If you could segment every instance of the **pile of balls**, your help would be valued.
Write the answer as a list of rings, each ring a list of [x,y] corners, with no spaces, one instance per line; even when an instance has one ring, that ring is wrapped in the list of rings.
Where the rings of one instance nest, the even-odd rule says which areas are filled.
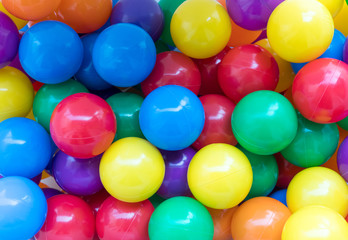
[[[233,240],[348,240],[348,233],[348,98],[348,5],[341,0],[52,0],[1,0],[0,8],[0,240],[9,240]],[[51,178],[52,185],[42,179]]]

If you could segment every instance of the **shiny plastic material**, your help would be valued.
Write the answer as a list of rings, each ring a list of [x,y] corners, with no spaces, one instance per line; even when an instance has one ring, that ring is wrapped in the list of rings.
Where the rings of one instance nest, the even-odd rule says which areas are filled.
[[[186,240],[210,240],[213,238],[214,228],[213,220],[208,211],[202,204],[192,198],[184,197],[175,197],[165,201],[159,205],[152,215],[149,224],[149,236],[151,240],[179,240],[177,239]]]
[[[279,190],[271,194],[269,197],[273,198],[279,201],[285,205],[286,207],[287,205],[286,199],[287,189],[282,189],[280,190]]]
[[[155,66],[153,70],[146,80],[141,83],[141,87],[144,94],[146,96],[151,92],[157,88],[162,86],[169,85],[177,85],[185,87],[190,90],[197,95],[199,93],[201,85],[201,76],[199,70],[193,61],[188,57],[181,53],[173,51],[169,51],[158,54]]]
[[[348,96],[346,93],[348,90],[348,65],[345,63],[336,59],[322,58],[311,62],[304,66],[299,73],[295,77],[292,89],[292,94],[295,105],[301,114],[306,118],[311,121],[319,123],[333,123],[344,119],[348,114],[348,105],[345,103],[348,102]]]
[[[110,197],[110,194],[103,188],[102,190],[95,194],[88,196],[84,196],[83,198],[89,205],[93,211],[94,215],[96,216],[103,202],[109,197]]]
[[[0,11],[4,13],[11,18],[11,19],[15,24],[16,25],[18,30],[22,29],[28,22],[28,21],[18,18],[14,16],[5,9],[1,1],[0,2]]]
[[[115,137],[116,129],[116,118],[110,106],[101,98],[95,95],[87,93],[78,93],[67,97],[58,104],[52,115],[50,125],[50,130],[52,138],[58,148],[68,155],[79,158],[92,158],[104,152],[110,145]]]
[[[229,41],[231,34],[231,25],[229,16],[226,10],[218,2],[209,0],[189,0],[191,1],[186,1],[179,6],[172,17],[170,28],[172,37],[177,48],[187,56],[200,59],[212,57],[222,51]]]
[[[62,192],[56,189],[52,188],[42,188],[42,190],[44,194],[46,199],[48,199],[54,196],[61,194],[63,194]]]
[[[298,122],[295,110],[289,101],[285,97],[278,93],[269,91],[258,91],[250,94],[243,98],[235,107],[232,117],[232,130],[239,144],[249,151],[256,154],[263,155],[268,155],[273,154],[282,150],[290,144],[295,137],[297,132]]]
[[[319,57],[329,46],[332,40],[334,32],[334,25],[332,17],[328,9],[317,0],[289,0],[282,3],[273,11],[269,19],[267,27],[267,35],[271,46],[278,55],[285,60],[296,63],[307,62]]]
[[[159,151],[155,147],[145,140],[140,138],[130,137],[121,139],[112,144],[108,150],[103,155],[100,165],[100,176],[104,187],[112,196],[122,201],[129,202],[139,202],[149,198],[157,191],[163,182],[165,171],[165,165],[162,157]]]
[[[214,233],[213,240],[231,240],[231,223],[233,215],[237,209],[237,207],[234,207],[234,208],[218,210],[216,209],[207,208],[209,212],[212,217],[214,225]]]
[[[198,151],[191,161],[188,171],[188,183],[191,191],[195,198],[208,207],[216,209],[225,209],[234,207],[244,200],[250,191],[253,179],[252,169],[250,163],[245,155],[240,150],[233,146],[226,144],[211,144]]]
[[[100,240],[107,240],[111,239],[116,240],[121,240],[125,239],[130,240],[149,240],[148,231],[148,224],[151,216],[154,211],[154,207],[148,199],[142,202],[134,203],[128,203],[120,201],[112,197],[108,197],[104,202],[100,208],[97,214],[96,219],[96,227],[98,235]]]
[[[12,60],[16,57],[20,40],[17,28],[15,24],[11,19],[11,18],[4,13],[0,11],[0,33],[1,31],[0,40],[1,44],[0,45],[0,68],[2,68],[10,64]]]
[[[253,239],[264,240],[280,240],[283,228],[283,227],[289,217],[290,217],[291,213],[287,207],[280,202],[274,199],[267,197],[258,197],[247,201],[240,206],[233,215],[232,222],[231,226],[232,236],[234,240],[249,240]]]
[[[86,202],[79,198],[71,195],[62,194],[47,199],[48,209],[47,217],[45,223],[39,232],[35,236],[37,240],[48,240],[46,239],[54,240],[69,239],[88,240],[92,240],[95,232],[95,222],[93,213],[91,209]]]
[[[279,69],[277,63],[271,53],[270,53],[260,46],[254,45],[245,45],[231,49],[223,59],[218,69],[218,80],[221,88],[227,97],[231,99],[235,102],[239,102],[243,97],[252,92],[260,90],[274,90],[278,84],[279,76]]]
[[[319,2],[323,4],[330,12],[332,16],[333,17],[334,17],[339,13],[342,8],[344,4],[344,0],[319,0]]]
[[[205,119],[203,106],[198,97],[192,92],[184,87],[172,85],[168,85],[156,89],[149,94],[145,99],[140,110],[139,120],[141,129],[144,135],[152,144],[161,149],[173,151],[183,149],[189,147],[200,135],[203,129]]]
[[[304,170],[297,174],[290,183],[287,192],[287,201],[289,209],[293,212],[295,212],[304,207],[314,205],[319,205],[328,207],[339,213],[344,217],[348,215],[348,186],[344,179],[336,172],[330,169],[322,167],[312,167]]]
[[[279,171],[278,178],[276,186],[279,188],[287,188],[289,184],[293,178],[296,174],[303,170],[303,168],[296,166],[287,161],[280,153],[277,153],[273,156],[275,156],[277,163]]]
[[[348,14],[348,6],[347,4],[343,4],[343,6],[341,10],[339,12],[334,19],[334,24],[336,29],[340,31],[346,36],[348,35],[348,24],[347,26],[346,21]]]
[[[348,181],[348,138],[344,138],[346,139],[340,144],[337,155],[337,162],[339,170],[340,175],[347,181]]]

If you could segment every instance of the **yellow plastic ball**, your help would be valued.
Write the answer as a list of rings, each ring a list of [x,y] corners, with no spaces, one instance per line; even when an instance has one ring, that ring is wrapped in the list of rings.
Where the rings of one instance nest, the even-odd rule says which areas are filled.
[[[147,199],[153,195],[159,188],[163,182],[165,171],[165,165],[161,154],[157,148],[144,139],[133,137],[129,137],[118,140],[109,147],[103,155],[100,164],[100,175],[102,183],[106,190],[114,197],[125,202],[139,202]]]
[[[324,206],[332,209],[340,214],[344,217],[348,215],[348,186],[344,179],[337,173],[329,168],[319,167],[311,167],[313,168],[308,168],[300,172],[293,178],[288,187],[287,194],[287,203],[289,208],[293,213],[304,207],[314,205]]]
[[[188,170],[188,184],[191,191],[195,198],[203,204],[208,207],[216,209],[226,209],[236,206],[245,199],[251,188],[253,177],[251,165],[246,156],[238,149],[231,145],[219,143],[209,145],[198,151],[191,161]]]
[[[175,12],[172,18],[170,27],[172,38],[177,48],[186,55],[193,58],[202,59],[211,57],[222,51],[229,41],[231,34],[231,24],[229,16],[223,6],[214,0],[189,0],[182,3]]]
[[[336,212],[331,209],[321,206],[310,206],[303,208],[292,215],[291,215],[284,226],[282,234],[282,240],[348,240],[348,225],[344,218]]]
[[[19,70],[15,68],[11,67],[5,67],[0,70],[0,122],[6,119],[13,117],[24,117],[28,114],[32,107],[33,103],[34,94],[34,90],[31,82],[26,75]]]
[[[4,13],[8,16],[10,17],[17,27],[18,30],[22,29],[28,22],[29,21],[23,20],[14,16],[7,11],[3,6],[2,2],[0,0],[0,11]]]
[[[295,74],[292,68],[290,63],[281,58],[272,48],[269,43],[269,39],[262,39],[255,43],[255,44],[260,46],[264,48],[270,52],[272,54],[276,61],[278,65],[279,69],[279,81],[275,90],[277,92],[282,92],[286,90],[291,86],[295,76]]]
[[[318,1],[324,5],[330,12],[333,17],[334,17],[339,13],[343,6],[344,2],[344,0],[316,0]]]
[[[310,61],[317,58],[324,53],[329,46],[333,38],[334,30],[334,24],[331,14],[325,6],[316,0],[286,0],[279,5],[272,13],[269,19],[267,27],[267,33],[270,44],[272,48],[280,57],[289,62],[300,63]]]
[[[334,19],[334,22],[335,28],[341,32],[346,36],[348,36],[348,26],[347,22],[348,16],[348,6],[347,4],[343,4],[343,6],[341,10]]]

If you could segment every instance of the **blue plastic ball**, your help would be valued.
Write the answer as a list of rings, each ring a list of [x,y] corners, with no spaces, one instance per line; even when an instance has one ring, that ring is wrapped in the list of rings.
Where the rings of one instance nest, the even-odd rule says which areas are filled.
[[[281,189],[283,190],[279,190],[271,194],[269,197],[273,198],[281,202],[286,206],[287,206],[286,196],[287,190],[288,189]]]
[[[191,91],[184,87],[173,85],[169,85],[160,87],[151,92],[145,99],[141,107],[139,116],[140,126],[143,133],[147,140],[160,149],[172,151],[181,150],[190,146],[199,136],[203,129],[205,118],[204,110],[202,104],[197,96]]]
[[[70,79],[80,68],[83,58],[83,45],[77,33],[72,28],[65,24],[57,21],[44,21],[33,25],[23,36],[19,48],[19,59],[24,69],[33,79],[46,84],[54,84],[63,82]]]

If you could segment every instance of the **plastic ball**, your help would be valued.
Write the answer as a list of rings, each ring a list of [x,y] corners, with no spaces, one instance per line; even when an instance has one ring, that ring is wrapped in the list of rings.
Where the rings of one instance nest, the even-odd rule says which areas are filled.
[[[239,144],[247,150],[253,153],[261,155],[268,155],[273,154],[282,150],[290,144],[296,136],[298,124],[296,113],[292,105],[285,97],[278,93],[270,91],[255,91],[243,98],[236,106],[232,115],[232,130]]]
[[[170,49],[168,45],[161,40],[157,40],[155,43],[156,51],[157,54],[168,51],[170,51]]]
[[[62,192],[56,189],[52,188],[43,188],[42,190],[44,194],[46,199],[48,199],[54,196],[61,194],[63,194]]]
[[[46,84],[39,89],[35,96],[33,104],[33,112],[36,121],[42,125],[49,133],[50,130],[50,120],[53,112],[56,106],[65,98],[71,95],[82,92],[89,92],[83,85],[78,82],[74,80],[69,80],[62,83],[56,84]]]
[[[226,97],[222,95],[213,94],[210,94],[199,97],[204,109],[205,115],[205,122],[204,127],[202,132],[196,141],[191,145],[198,150],[210,144],[215,143],[224,143],[232,145],[236,145],[237,141],[234,136],[232,131],[231,124],[231,119],[232,113],[235,107],[234,103]]]
[[[233,216],[231,226],[232,236],[234,240],[248,240],[252,239],[265,240],[280,240],[283,228],[283,227],[289,217],[290,217],[291,213],[287,207],[280,202],[272,198],[266,197],[256,197],[258,198],[251,199],[243,203],[236,211]]]
[[[79,69],[83,59],[83,46],[77,33],[70,27],[63,23],[55,21],[47,21],[36,24],[32,27],[23,35],[19,48],[19,59],[26,73],[36,80],[43,83],[52,84],[64,82],[72,77]]]
[[[48,211],[46,220],[42,228],[34,237],[38,240],[46,240],[48,239],[53,240],[70,239],[89,240],[93,239],[95,231],[95,222],[93,213],[91,209],[86,202],[78,197],[70,195],[65,194],[61,194],[47,199]]]
[[[70,156],[78,158],[92,158],[104,152],[109,147],[113,140],[116,132],[116,118],[111,108],[105,100],[95,95],[87,93],[78,93],[67,97],[59,103],[53,112],[50,123],[50,131],[53,140],[59,149]]]
[[[287,205],[286,199],[287,189],[282,189],[280,190],[279,190],[271,194],[269,197],[273,198],[279,201],[285,205],[286,207]]]
[[[317,0],[321,3],[329,10],[332,16],[333,17],[334,17],[339,13],[343,6],[344,2],[344,0]]]
[[[84,55],[82,63],[80,68],[76,74],[75,73],[75,78],[89,89],[94,90],[103,90],[111,88],[112,86],[101,78],[96,71],[92,60],[92,55],[95,43],[99,35],[99,34],[95,33],[91,33],[91,34],[84,35],[81,39],[84,49]]]
[[[137,25],[142,28],[152,37],[153,41],[157,41],[161,35],[163,30],[164,24],[164,18],[163,13],[159,5],[156,1],[152,0],[120,0],[117,4],[113,9],[111,16],[111,24],[124,23],[131,23]]]
[[[266,28],[268,20],[270,16],[273,11],[280,3],[285,0],[252,0],[246,2],[242,0],[226,0],[227,9],[229,14],[231,18],[236,24],[245,29],[254,31],[258,30],[262,30]]]
[[[260,90],[274,90],[278,84],[279,76],[279,69],[277,63],[272,55],[262,47],[255,45],[244,45],[230,50],[223,59],[218,69],[218,80],[221,88],[227,97],[236,102],[240,101],[243,97],[252,92]]]
[[[100,176],[104,187],[112,196],[122,201],[129,202],[138,202],[143,201],[153,195],[159,188],[163,182],[165,171],[165,165],[161,154],[155,147],[145,140],[140,138],[131,137],[121,139],[112,144],[103,155],[100,165]]]
[[[298,113],[298,128],[297,133],[295,139],[291,142],[289,146],[282,150],[281,153],[287,161],[297,166],[305,168],[317,166],[321,165],[327,161],[334,153],[338,145],[339,139],[339,132],[336,124],[320,124],[312,122],[306,119]]]
[[[4,176],[21,176],[29,178],[32,178],[40,174],[45,168],[51,157],[51,147],[50,138],[48,134],[41,125],[34,121],[26,118],[16,118],[18,117],[5,120],[0,123],[0,174]]]
[[[188,184],[187,179],[187,173],[190,162],[196,153],[196,151],[190,147],[182,150],[176,151],[170,151],[160,150],[161,153],[165,162],[165,174],[163,182],[161,186],[157,192],[158,195],[164,198],[169,198],[179,196],[190,196],[191,194]]]
[[[157,208],[160,204],[166,200],[167,199],[165,199],[161,197],[157,194],[153,194],[155,195],[152,195],[149,199],[151,203],[152,203],[155,208]]]
[[[330,169],[322,167],[312,167],[304,170],[297,174],[290,183],[287,192],[287,201],[289,209],[293,212],[295,212],[307,206],[318,205],[328,207],[339,213],[344,217],[348,215],[348,186],[344,179],[336,172]]]
[[[348,96],[346,93],[348,90],[348,65],[341,61],[334,59],[325,58],[321,59],[318,59],[307,64],[295,77],[292,89],[292,93],[295,105],[301,114],[306,118],[311,121],[319,123],[331,123],[339,121],[345,118],[348,114],[348,105],[345,103],[348,102]]]
[[[303,170],[304,168],[299,167],[287,161],[280,153],[277,153],[273,156],[275,156],[277,163],[279,171],[278,178],[276,186],[279,188],[287,188],[289,184],[296,174]]]
[[[158,206],[150,218],[149,227],[149,236],[151,240],[160,240],[164,239],[169,240],[185,239],[200,240],[210,240],[213,238],[214,228],[213,220],[208,211],[202,204],[192,198],[184,197],[175,197],[165,201]]]
[[[328,48],[332,40],[334,32],[334,25],[332,17],[327,8],[317,0],[308,0],[304,1],[300,0],[289,0],[281,3],[272,13],[269,19],[267,27],[267,35],[271,46],[278,55],[285,60],[296,63],[307,62],[317,58]]]
[[[104,99],[105,100],[106,100],[110,97],[114,95],[114,94],[121,93],[121,90],[119,88],[113,87],[108,89],[102,90],[90,90],[90,92]]]
[[[114,141],[120,139],[127,137],[136,137],[145,138],[140,128],[139,119],[139,114],[141,106],[143,102],[144,98],[136,94],[132,93],[128,93],[118,93],[113,95],[106,100],[111,107],[116,117],[118,128],[115,137]]]
[[[16,56],[19,44],[19,36],[17,28],[15,24],[11,19],[11,18],[4,13],[0,11],[0,32],[2,33],[0,37],[0,68],[2,68],[10,64],[10,63]]]
[[[88,196],[84,196],[83,198],[89,205],[93,211],[94,215],[96,216],[101,206],[106,199],[110,197],[110,194],[103,188],[102,190],[92,195]]]
[[[231,25],[229,16],[226,10],[218,2],[209,0],[189,0],[182,3],[175,12],[172,18],[170,28],[171,34],[176,47],[187,56],[200,59],[212,57],[222,51],[229,41],[231,34]]]
[[[145,99],[141,107],[139,116],[140,126],[144,135],[152,144],[161,149],[173,151],[183,149],[189,147],[200,135],[203,129],[205,119],[204,114],[204,109],[198,97],[192,92],[184,87],[172,85],[168,85],[156,89],[149,94]]]
[[[1,191],[0,200],[0,210],[1,214],[0,223],[0,239],[28,239],[34,236],[44,223],[47,212],[47,205],[45,197],[38,185],[26,178],[15,176],[17,177],[7,177],[0,179],[0,187]]]
[[[151,92],[157,88],[162,86],[169,85],[177,85],[185,87],[190,90],[197,95],[199,93],[201,85],[201,78],[200,71],[192,60],[188,57],[181,53],[173,51],[169,51],[158,54],[155,66],[153,70],[146,80],[141,83],[142,91],[146,97]]]
[[[342,8],[336,16],[335,15],[334,22],[335,28],[340,31],[346,36],[348,35],[348,24],[347,26],[346,21],[348,14],[348,5],[344,3]]]
[[[235,147],[227,144],[211,144],[198,151],[191,161],[188,171],[188,181],[189,187],[194,197],[207,207],[218,209],[225,209],[234,207],[244,200],[250,191],[253,179],[252,169],[250,163],[245,154]]]
[[[120,201],[112,197],[108,197],[104,202],[100,208],[97,214],[96,219],[96,226],[98,235],[101,240],[109,240],[107,239],[121,240],[125,239],[130,240],[139,240],[137,239],[147,240],[149,239],[148,234],[148,224],[151,216],[154,211],[154,207],[148,199],[142,202],[134,203],[128,203]]]
[[[14,16],[5,9],[1,1],[0,4],[0,11],[4,13],[11,18],[11,19],[15,24],[16,25],[18,30],[19,30],[26,26],[28,22],[28,21],[18,18]]]
[[[0,122],[6,119],[13,117],[25,117],[29,113],[33,103],[34,96],[34,92],[33,87],[29,79],[20,71],[14,68],[10,67],[0,68],[0,103]]]
[[[112,85],[119,87],[128,87],[136,85],[140,83],[146,79],[154,68],[156,60],[156,50],[155,45],[149,34],[144,30],[136,25],[125,23],[121,23],[112,26],[104,30],[98,37],[95,43],[93,54],[93,63],[97,72],[104,80]]]
[[[347,181],[348,181],[348,138],[346,137],[340,145],[338,150],[337,157],[337,162],[339,170],[340,175]]]
[[[282,235],[282,240],[314,240],[318,239],[325,240],[343,240],[348,239],[348,227],[347,223],[344,218],[334,211],[328,208],[320,206],[308,206],[298,211],[290,216],[284,227]]]
[[[232,218],[237,209],[237,207],[232,208],[219,210],[208,208],[208,210],[213,220],[214,226],[214,233],[213,240],[230,240],[232,236],[231,235],[231,224]]]

